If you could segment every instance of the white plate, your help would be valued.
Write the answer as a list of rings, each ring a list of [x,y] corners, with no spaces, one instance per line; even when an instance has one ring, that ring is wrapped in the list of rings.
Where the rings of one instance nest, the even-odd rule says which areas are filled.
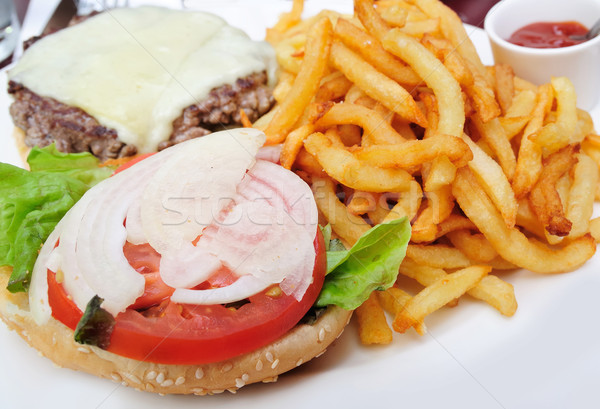
[[[311,407],[360,408],[388,405],[406,408],[431,408],[444,406],[467,408],[600,408],[600,396],[597,391],[600,384],[600,296],[600,259],[598,255],[577,271],[566,275],[542,276],[522,270],[502,276],[514,285],[520,308],[513,318],[505,318],[485,304],[464,298],[456,308],[442,310],[427,319],[428,334],[420,338],[413,332],[396,337],[389,347],[363,347],[358,344],[355,325],[351,325],[325,355],[281,377],[277,383],[247,386],[234,395],[229,393],[213,397],[171,396],[162,397],[149,393],[142,393],[90,375],[56,367],[29,347],[15,334],[0,324],[0,406],[6,408],[58,407],[65,409],[100,408],[156,408],[175,407],[179,409],[216,406],[222,407],[266,408],[277,405],[286,409]],[[242,8],[241,1],[219,8],[219,1],[201,3],[223,15],[233,23],[249,31],[254,38],[261,38],[264,28],[274,22],[278,13],[287,9],[291,3],[281,1],[255,2],[253,7]],[[7,114],[8,98],[3,91],[0,95],[0,161],[18,164],[19,160],[10,135],[12,126]],[[491,55],[486,37],[480,29],[467,27],[485,62],[491,63]],[[328,5],[350,11],[348,3],[329,1]],[[313,12],[325,2],[311,1],[307,11]],[[598,126],[600,117],[596,108],[594,115]],[[5,77],[0,75],[0,84],[5,84]]]

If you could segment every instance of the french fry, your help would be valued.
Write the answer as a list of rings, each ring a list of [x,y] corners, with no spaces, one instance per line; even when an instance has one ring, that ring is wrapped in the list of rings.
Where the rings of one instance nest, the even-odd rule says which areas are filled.
[[[453,193],[461,208],[485,236],[499,254],[506,260],[520,267],[525,268],[531,271],[546,274],[561,273],[574,270],[584,264],[595,252],[596,246],[593,238],[587,234],[558,249],[551,248],[533,238],[529,239],[516,228],[508,228],[500,214],[485,193],[470,170],[466,168],[460,168],[457,173],[453,186]]]
[[[513,316],[517,308],[517,303],[514,292],[514,287],[510,284],[493,275],[486,275],[476,286],[467,291],[467,294],[477,299],[484,301],[496,309],[502,314],[506,316]],[[429,286],[449,275],[442,269],[420,265],[409,258],[405,258],[402,263],[399,270],[401,274],[414,279],[424,286]],[[403,297],[404,304],[407,302]]]
[[[413,220],[416,216],[420,206],[423,194],[420,184],[414,180],[412,180],[408,189],[400,193],[396,203],[382,222],[398,219],[402,217],[406,217],[410,220]]]
[[[574,168],[573,173],[573,181],[569,192],[566,210],[566,217],[572,224],[571,230],[568,237],[572,239],[580,237],[589,231],[591,218],[593,213],[594,196],[590,194],[597,186],[599,181],[598,168],[597,164],[587,155],[581,153],[577,155],[577,163]]]
[[[360,215],[364,214],[368,212],[373,212],[377,209],[377,205],[379,197],[379,195],[368,192],[360,191],[354,191],[350,198],[347,208],[349,212],[356,215]]]
[[[435,54],[438,59],[444,63],[444,65],[453,76],[459,84],[465,87],[472,87],[474,84],[474,78],[472,73],[467,66],[465,62],[459,54],[455,52],[455,48],[453,46],[448,40],[430,35],[424,35],[421,41],[431,52]]]
[[[403,27],[406,23],[408,18],[409,12],[408,8],[402,6],[408,6],[408,4],[403,5],[395,4],[390,6],[384,7],[378,11],[379,13],[384,20],[389,26],[394,27]],[[379,1],[377,6],[381,7],[383,2]]]
[[[445,156],[453,162],[457,162],[457,166],[464,166],[472,157],[471,152],[466,144],[459,138],[441,134],[433,137],[421,140],[408,141],[402,144],[390,145],[377,145],[356,149],[355,154],[358,159],[367,163],[383,167],[390,167],[408,169],[414,168],[424,163],[429,162],[441,155]]]
[[[407,256],[415,261],[419,264],[437,268],[448,269],[463,268],[471,265],[470,260],[459,250],[453,247],[441,244],[422,245],[414,244],[409,244],[406,254]]]
[[[293,84],[295,78],[294,74],[288,71],[283,71],[280,76],[280,78],[276,86],[273,91],[273,96],[278,103],[281,103],[289,92]]]
[[[457,168],[446,155],[440,155],[433,159],[432,161],[426,177],[423,183],[425,192],[430,192],[438,190],[443,186],[451,184],[455,177]]]
[[[382,43],[385,49],[408,63],[434,92],[436,96],[439,108],[439,116],[438,133],[459,137],[462,134],[465,120],[464,107],[460,86],[440,61],[429,51],[415,39],[403,33],[396,28],[391,30],[384,36]]]
[[[515,224],[518,205],[515,196],[508,179],[497,162],[491,158],[476,144],[467,136],[463,134],[463,139],[469,147],[472,153],[473,159],[467,164],[476,176],[485,190],[501,213],[508,227],[513,227]]]
[[[379,301],[384,310],[395,316],[401,312],[405,304],[410,300],[412,296],[404,291],[397,287],[391,287],[383,291],[376,292]],[[426,333],[426,329],[423,323],[417,323],[414,328],[419,335],[423,335]]]
[[[306,34],[298,34],[298,35],[283,39],[274,46],[276,52],[276,56],[279,66],[283,68],[283,70],[293,76],[296,76],[300,71],[303,60],[305,46],[307,38]],[[274,93],[279,96],[279,92]]]
[[[303,148],[298,152],[294,166],[310,175],[315,176],[321,178],[327,178],[327,175],[324,171],[322,167],[315,157],[310,154]]]
[[[411,21],[407,22],[402,26],[398,28],[407,34],[417,38],[421,38],[427,35],[437,34],[440,30],[440,18],[432,18],[428,19],[419,21]]]
[[[315,102],[335,101],[342,98],[346,95],[350,88],[354,84],[341,74],[342,73],[337,72],[338,75],[330,79],[322,84],[319,88],[315,96]]]
[[[491,267],[487,266],[470,266],[450,274],[437,280],[417,294],[406,303],[403,309],[395,318],[393,322],[393,327],[395,331],[403,333],[408,329],[423,321],[426,316],[432,313],[453,300],[461,296],[466,292],[474,287],[491,271]]]
[[[489,262],[496,258],[499,255],[483,235],[479,233],[477,234],[472,234],[467,230],[456,230],[447,234],[448,238],[454,247],[455,247],[465,254],[468,258],[472,260],[476,263],[482,263],[484,264]]]
[[[384,34],[388,32],[390,28],[385,21],[373,7],[373,0],[354,0],[354,9],[357,16],[369,33],[380,39],[382,38]]]
[[[376,294],[373,292],[368,299],[355,310],[355,314],[357,319],[359,334],[362,344],[366,345],[379,344],[389,344],[393,338],[392,331],[387,322],[383,309],[380,304]]]
[[[393,80],[401,84],[413,86],[419,85],[422,81],[420,77],[409,67],[397,59],[386,51],[381,44],[378,39],[363,31],[345,19],[339,19],[335,28],[335,35],[343,41],[345,45],[357,52],[359,52],[368,63],[379,68],[381,72]]]
[[[451,232],[458,230],[477,230],[477,228],[472,221],[465,217],[461,215],[453,213],[441,223],[438,226],[438,231],[436,236],[436,240],[437,239]]]
[[[589,226],[590,228],[590,232],[596,243],[600,243],[600,217],[599,217],[592,219]]]
[[[484,122],[478,115],[474,115],[471,119],[477,128],[482,138],[492,150],[497,158],[502,170],[510,182],[513,178],[517,164],[516,161],[516,157],[505,131],[497,117],[486,122]]]
[[[550,234],[558,236],[565,236],[569,234],[572,224],[565,214],[561,199],[556,189],[556,184],[560,178],[574,166],[577,162],[577,158],[575,154],[579,148],[573,145],[570,145],[551,155],[543,161],[543,169],[537,182],[530,194],[529,199],[533,210],[544,227]]]
[[[327,18],[323,18],[317,22],[308,35],[306,50],[301,69],[280,107],[265,130],[267,137],[267,144],[281,143],[291,130],[294,124],[300,117],[319,87],[321,78],[324,74],[327,67],[327,61],[331,44],[332,30],[331,21]]]
[[[438,230],[437,226],[450,216],[454,207],[454,201],[451,192],[451,185],[446,185],[441,187],[436,191],[427,193],[427,205],[418,216],[412,226],[411,242],[418,243],[431,242],[435,240]]]
[[[505,131],[507,139],[511,140],[518,134],[520,133],[527,124],[529,120],[536,103],[536,94],[534,91],[526,90],[515,95],[503,118],[502,116],[499,120]]]
[[[412,180],[412,175],[401,169],[386,169],[377,167],[362,163],[349,152],[343,148],[334,146],[323,134],[317,132],[312,134],[305,140],[304,145],[307,151],[316,157],[323,167],[323,168],[330,176],[346,185],[355,189],[376,192],[391,192],[404,191],[408,189]]]
[[[542,170],[542,152],[540,147],[532,140],[532,136],[540,130],[543,125],[543,121],[546,114],[550,109],[553,100],[552,93],[552,89],[548,83],[539,87],[537,102],[531,117],[524,131],[518,153],[517,163],[515,171],[515,175],[512,181],[513,190],[517,199],[523,197],[529,193],[537,181]]]
[[[504,115],[508,112],[512,104],[514,93],[514,72],[511,66],[507,64],[496,64],[494,68],[495,80],[495,89],[499,104]]]
[[[380,114],[374,111],[360,105],[345,103],[341,103],[333,106],[324,116],[319,119],[315,125],[317,129],[326,129],[332,126],[344,124],[350,124],[359,126],[364,129],[363,138],[363,145],[365,140],[369,140],[371,144],[396,144],[403,143],[404,139],[390,126]]]
[[[312,188],[317,206],[331,224],[333,229],[336,234],[349,244],[353,245],[361,235],[365,233],[370,227],[361,217],[353,215],[349,212],[344,204],[339,201],[335,193],[335,189],[333,181],[329,178],[325,178],[313,177],[313,181]]]
[[[276,24],[272,28],[268,28],[266,33],[266,37],[267,41],[272,42],[277,42],[281,37],[281,33],[287,30],[291,27],[295,25],[300,21],[303,10],[304,0],[294,0],[292,4],[292,8],[290,12],[282,14]]]
[[[287,169],[291,169],[293,164],[295,161],[298,154],[302,148],[304,141],[314,130],[314,126],[311,124],[306,124],[292,131],[285,140],[282,149],[280,156],[280,161],[282,166]]]
[[[330,59],[333,66],[342,72],[350,80],[361,88],[365,93],[381,103],[389,109],[395,112],[402,117],[421,126],[426,126],[426,121],[425,117],[410,94],[400,85],[385,75],[378,71],[361,57],[342,44],[334,42],[331,49]]]

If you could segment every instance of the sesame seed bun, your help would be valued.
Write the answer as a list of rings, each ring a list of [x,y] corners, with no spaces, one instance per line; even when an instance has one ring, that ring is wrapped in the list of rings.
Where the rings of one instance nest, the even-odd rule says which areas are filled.
[[[27,159],[28,155],[31,150],[32,149],[25,144],[25,132],[20,128],[15,126],[13,130],[13,136],[15,140],[17,150],[24,166],[28,168]]]
[[[351,312],[337,307],[330,306],[313,325],[299,324],[278,341],[250,353],[220,362],[202,365],[179,365],[159,364],[139,361],[119,356],[96,347],[78,344],[73,340],[73,331],[52,317],[46,325],[38,326],[30,315],[27,295],[23,293],[11,294],[6,288],[11,269],[7,267],[0,267],[0,317],[10,328],[14,330],[34,348],[59,366],[83,371],[127,385],[136,389],[164,394],[194,394],[201,395],[219,393],[226,390],[234,391],[245,385],[257,382],[272,382],[277,380],[278,375],[294,368],[323,353],[328,346],[340,335],[350,319]]]

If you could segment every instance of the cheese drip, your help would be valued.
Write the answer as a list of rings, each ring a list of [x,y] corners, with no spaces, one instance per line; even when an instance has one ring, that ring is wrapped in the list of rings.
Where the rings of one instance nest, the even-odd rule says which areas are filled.
[[[137,146],[140,152],[155,151],[159,143],[168,139],[172,131],[172,121],[181,115],[183,109],[206,98],[210,90],[256,72],[266,70],[272,84],[277,67],[273,50],[266,42],[254,42],[242,31],[228,25],[220,17],[207,13],[172,10],[156,7],[141,7],[110,10],[73,27],[64,29],[35,43],[9,73],[9,79],[22,84],[37,94],[55,99],[67,105],[79,107],[95,118],[104,126],[115,129],[123,142]]]

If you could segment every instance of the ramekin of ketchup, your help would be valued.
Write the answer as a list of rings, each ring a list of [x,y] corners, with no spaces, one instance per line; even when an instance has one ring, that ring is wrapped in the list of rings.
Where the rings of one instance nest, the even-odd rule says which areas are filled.
[[[597,106],[600,114],[600,36],[581,42],[571,40],[570,35],[584,34],[596,21],[600,15],[600,0],[502,0],[489,11],[484,22],[484,27],[489,39],[495,63],[503,63],[511,65],[516,75],[536,85],[549,83],[552,77],[567,77],[574,85],[577,96],[577,107],[591,111]]]

